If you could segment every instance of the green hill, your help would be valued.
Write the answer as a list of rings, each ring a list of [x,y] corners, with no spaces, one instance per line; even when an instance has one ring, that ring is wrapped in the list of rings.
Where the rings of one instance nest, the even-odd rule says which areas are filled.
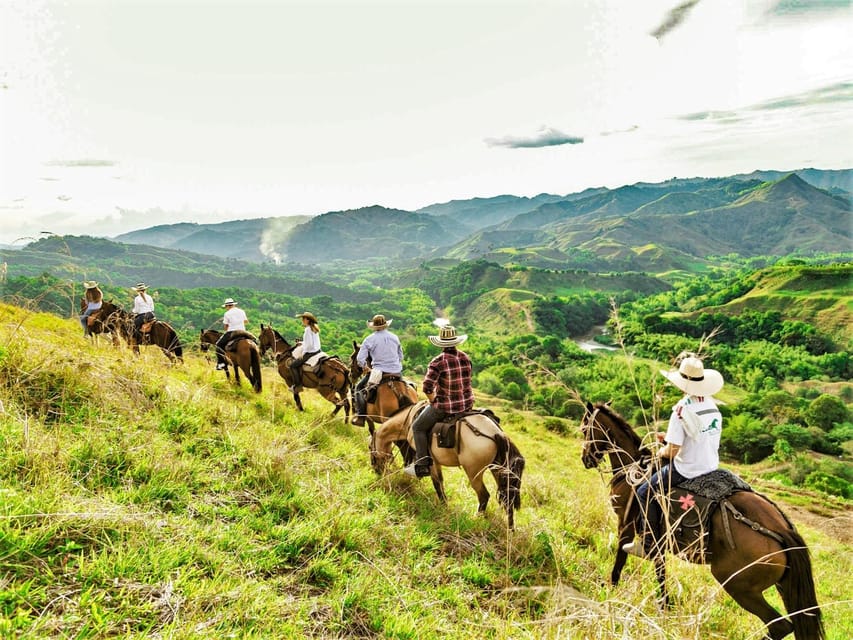
[[[505,429],[528,459],[516,532],[507,532],[504,517],[493,503],[485,517],[475,517],[476,499],[459,469],[445,470],[450,504],[441,506],[428,483],[413,481],[398,471],[379,479],[369,466],[366,431],[328,418],[329,404],[306,392],[307,412],[298,414],[270,366],[262,395],[231,387],[197,352],[188,352],[185,365],[168,369],[160,353],[144,352],[141,357],[82,340],[76,323],[2,304],[0,334],[0,554],[3,580],[0,632],[4,637],[49,638],[307,638],[381,637],[386,638],[582,638],[641,637],[655,639],[710,637],[744,640],[755,638],[756,622],[725,595],[706,569],[671,560],[679,615],[661,613],[655,604],[654,575],[649,565],[630,559],[620,588],[604,586],[613,558],[614,517],[609,511],[606,479],[582,468],[574,424],[564,436],[539,419],[481,396],[478,402],[498,409]],[[849,536],[843,543],[813,515],[807,523],[795,518],[811,549],[819,597],[831,640],[853,635],[853,570]]]

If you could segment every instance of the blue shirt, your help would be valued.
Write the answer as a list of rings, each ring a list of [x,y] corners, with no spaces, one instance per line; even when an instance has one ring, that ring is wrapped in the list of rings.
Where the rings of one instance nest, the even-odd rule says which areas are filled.
[[[396,335],[384,329],[379,331],[375,331],[364,340],[357,355],[357,363],[364,368],[369,355],[371,360],[371,366],[389,374],[400,374],[402,371],[403,353],[400,341]]]

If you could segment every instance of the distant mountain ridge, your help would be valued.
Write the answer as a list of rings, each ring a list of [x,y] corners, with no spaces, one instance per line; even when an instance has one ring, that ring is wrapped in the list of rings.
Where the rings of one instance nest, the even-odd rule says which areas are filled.
[[[461,260],[484,258],[503,264],[521,264],[538,267],[661,271],[704,262],[709,255],[783,255],[798,251],[846,252],[851,250],[851,200],[853,196],[853,170],[802,169],[794,172],[761,171],[720,178],[676,178],[660,183],[638,183],[613,189],[598,187],[567,195],[541,194],[531,198],[508,195],[437,203],[412,212],[376,206],[319,215],[242,220],[222,223],[162,225],[117,236],[116,241],[198,252],[257,262],[269,260],[321,265],[338,261],[383,260],[413,262],[446,258]]]

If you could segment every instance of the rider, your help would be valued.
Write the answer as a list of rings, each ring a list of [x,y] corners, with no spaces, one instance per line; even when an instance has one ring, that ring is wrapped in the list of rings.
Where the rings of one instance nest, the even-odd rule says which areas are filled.
[[[101,308],[103,303],[103,295],[96,281],[84,281],[83,285],[85,289],[84,297],[87,304],[86,308],[80,317],[80,321],[84,331],[84,336],[87,332],[88,328],[88,317]]]
[[[222,321],[225,330],[222,336],[217,340],[215,349],[217,361],[216,368],[218,370],[227,369],[227,364],[225,358],[225,347],[232,338],[234,331],[246,331],[246,324],[248,320],[246,313],[241,309],[237,307],[237,303],[230,297],[224,301],[222,307],[226,309],[223,316]]]
[[[439,336],[429,336],[429,342],[442,348],[442,352],[430,362],[421,387],[431,403],[418,416],[412,424],[416,453],[414,462],[403,470],[406,474],[418,477],[429,476],[432,463],[430,455],[430,434],[433,426],[447,416],[471,410],[475,401],[471,384],[472,366],[469,357],[456,347],[467,339],[467,334],[457,335],[455,328],[449,324],[442,327]]]
[[[308,312],[303,312],[295,317],[301,318],[304,329],[301,345],[301,355],[291,361],[290,367],[292,374],[293,384],[289,389],[294,393],[299,393],[302,389],[302,366],[307,360],[321,351],[321,347],[319,335],[320,331],[317,318],[312,314]]]
[[[356,386],[355,404],[356,414],[352,421],[353,425],[364,426],[367,400],[366,388],[369,378],[378,383],[383,374],[399,375],[402,373],[403,352],[399,338],[393,333],[388,330],[393,320],[387,320],[382,314],[377,314],[366,325],[373,331],[363,341],[356,357],[357,363],[365,372]],[[371,361],[368,369],[368,357]]]
[[[137,342],[141,344],[141,326],[145,323],[155,320],[154,311],[154,302],[152,297],[146,293],[148,286],[143,282],[139,282],[132,290],[138,294],[135,297],[132,312],[134,316],[133,320],[134,326],[134,336]]]
[[[666,466],[660,467],[661,461],[653,459],[652,464],[658,469],[649,480],[639,485],[636,490],[636,498],[640,507],[637,530],[641,534],[643,545],[642,552],[635,541],[622,546],[624,551],[643,557],[653,556],[655,542],[661,538],[660,526],[663,512],[655,494],[667,495],[669,488],[684,481],[716,470],[719,465],[719,447],[722,424],[722,416],[712,396],[721,390],[724,384],[723,376],[717,370],[704,368],[702,360],[694,353],[685,353],[680,356],[679,370],[659,371],[671,383],[686,394],[673,407],[664,441],[665,445],[656,454],[657,458],[669,461]]]

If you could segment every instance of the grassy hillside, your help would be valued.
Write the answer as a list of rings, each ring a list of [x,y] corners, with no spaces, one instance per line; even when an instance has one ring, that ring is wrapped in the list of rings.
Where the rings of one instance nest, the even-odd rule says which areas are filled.
[[[582,468],[573,424],[564,436],[530,415],[504,408],[489,397],[479,401],[500,410],[505,428],[527,458],[521,510],[513,533],[493,503],[486,517],[475,517],[476,499],[459,469],[445,472],[450,505],[440,507],[430,486],[396,473],[377,479],[368,463],[366,431],[328,418],[329,405],[310,391],[305,396],[307,412],[297,415],[280,381],[268,366],[262,395],[231,387],[198,352],[189,351],[185,365],[168,369],[160,352],[148,351],[140,357],[82,340],[76,322],[0,304],[0,568],[0,636],[36,638],[345,638],[686,638],[750,640],[760,636],[756,620],[733,604],[704,568],[669,560],[677,608],[665,615],[656,608],[653,573],[645,563],[631,559],[620,588],[604,586],[612,561],[614,520],[607,503],[607,477]],[[849,527],[828,533],[825,518],[797,521],[812,551],[819,599],[824,608],[830,639],[853,637],[853,557]]]

